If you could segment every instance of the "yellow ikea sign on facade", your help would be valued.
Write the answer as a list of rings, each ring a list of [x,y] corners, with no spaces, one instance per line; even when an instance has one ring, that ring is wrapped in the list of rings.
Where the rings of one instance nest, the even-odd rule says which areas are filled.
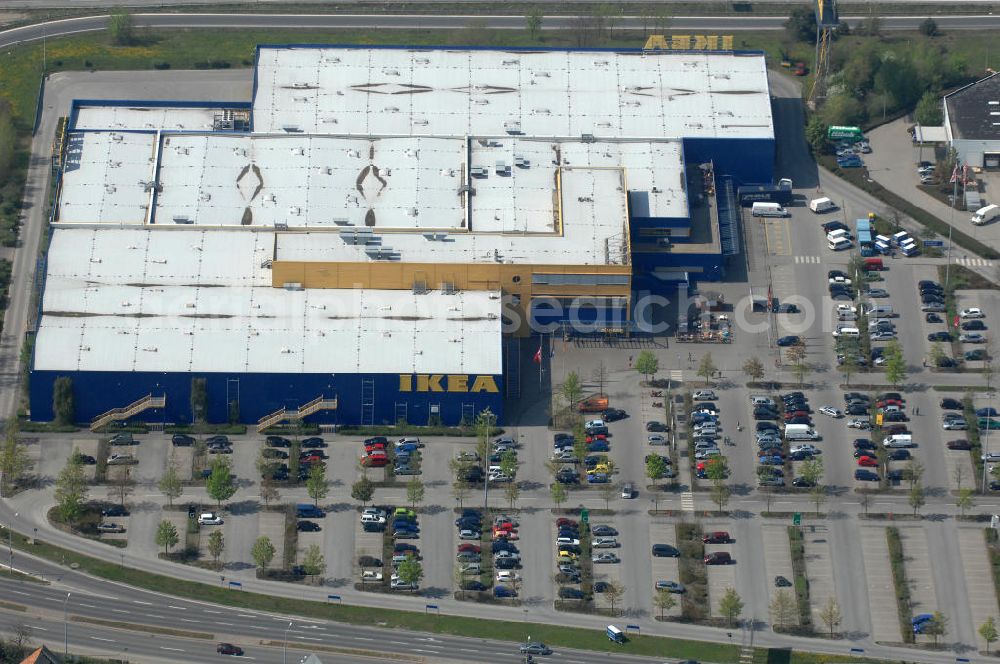
[[[399,392],[440,392],[463,393],[498,393],[499,390],[493,375],[470,376],[463,374],[415,374],[399,374]]]
[[[733,50],[733,35],[728,35],[650,35],[645,43],[644,50],[686,50],[729,51]]]

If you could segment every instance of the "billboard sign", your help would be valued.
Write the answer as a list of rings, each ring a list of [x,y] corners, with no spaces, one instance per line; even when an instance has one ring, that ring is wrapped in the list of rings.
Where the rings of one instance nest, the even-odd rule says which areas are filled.
[[[733,51],[733,35],[649,35],[643,49],[648,50],[723,51]]]
[[[854,140],[861,140],[863,137],[863,132],[858,126],[828,126],[827,138],[833,140],[845,139]]]

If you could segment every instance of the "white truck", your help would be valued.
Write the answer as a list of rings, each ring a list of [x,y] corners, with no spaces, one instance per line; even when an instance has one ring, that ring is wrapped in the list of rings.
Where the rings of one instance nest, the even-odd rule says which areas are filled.
[[[817,214],[823,213],[832,210],[836,209],[836,206],[831,199],[823,196],[822,198],[814,199],[809,202],[809,207],[811,211]]]
[[[971,223],[975,225],[984,225],[1000,217],[1000,205],[992,204],[977,210],[971,218]]]

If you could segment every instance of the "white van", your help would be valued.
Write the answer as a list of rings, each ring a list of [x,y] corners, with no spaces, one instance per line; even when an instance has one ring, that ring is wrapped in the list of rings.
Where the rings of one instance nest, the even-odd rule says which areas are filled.
[[[836,338],[839,337],[860,337],[860,332],[859,328],[850,326],[838,326],[836,330],[833,331],[832,336]]]
[[[893,309],[891,305],[886,304],[882,305],[875,305],[865,311],[868,318],[878,318],[883,317],[888,318],[895,317]]]
[[[753,202],[751,210],[752,217],[785,217],[791,214],[778,203],[764,202]]]
[[[784,430],[784,436],[786,440],[820,440],[820,435],[807,424],[787,424]]]
[[[901,231],[892,235],[892,242],[897,245],[900,245],[907,240],[911,239],[907,231]]]
[[[767,396],[761,395],[750,395],[750,402],[752,406],[768,406],[772,407],[776,404],[773,399]]]
[[[1000,217],[1000,205],[992,204],[977,210],[974,214],[971,219],[972,224],[977,225],[983,225]]]
[[[826,197],[810,200],[809,206],[810,210],[818,214],[836,209],[836,205],[832,201],[832,200]]]
[[[360,522],[363,524],[369,523],[374,524],[386,524],[386,517],[371,513],[361,514]]]
[[[845,238],[838,238],[840,239],[830,240],[828,238],[828,246],[830,250],[836,251],[840,251],[849,249],[853,246],[851,241]]]
[[[895,434],[886,437],[883,442],[884,447],[889,448],[908,448],[913,446],[912,435],[910,434]]]
[[[881,242],[887,245],[891,245],[891,239],[889,236],[881,235],[876,235],[875,238],[876,243]]]

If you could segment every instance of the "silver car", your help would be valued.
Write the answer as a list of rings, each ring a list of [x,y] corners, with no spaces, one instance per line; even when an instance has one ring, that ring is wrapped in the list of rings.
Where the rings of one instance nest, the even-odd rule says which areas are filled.
[[[592,548],[617,548],[619,544],[618,540],[614,537],[596,537],[592,542]]]
[[[660,434],[650,434],[647,438],[648,443],[651,445],[666,445],[667,441],[666,437]]]
[[[592,556],[592,562],[596,564],[607,563],[616,563],[620,562],[620,558],[613,552],[602,552],[596,553]]]

